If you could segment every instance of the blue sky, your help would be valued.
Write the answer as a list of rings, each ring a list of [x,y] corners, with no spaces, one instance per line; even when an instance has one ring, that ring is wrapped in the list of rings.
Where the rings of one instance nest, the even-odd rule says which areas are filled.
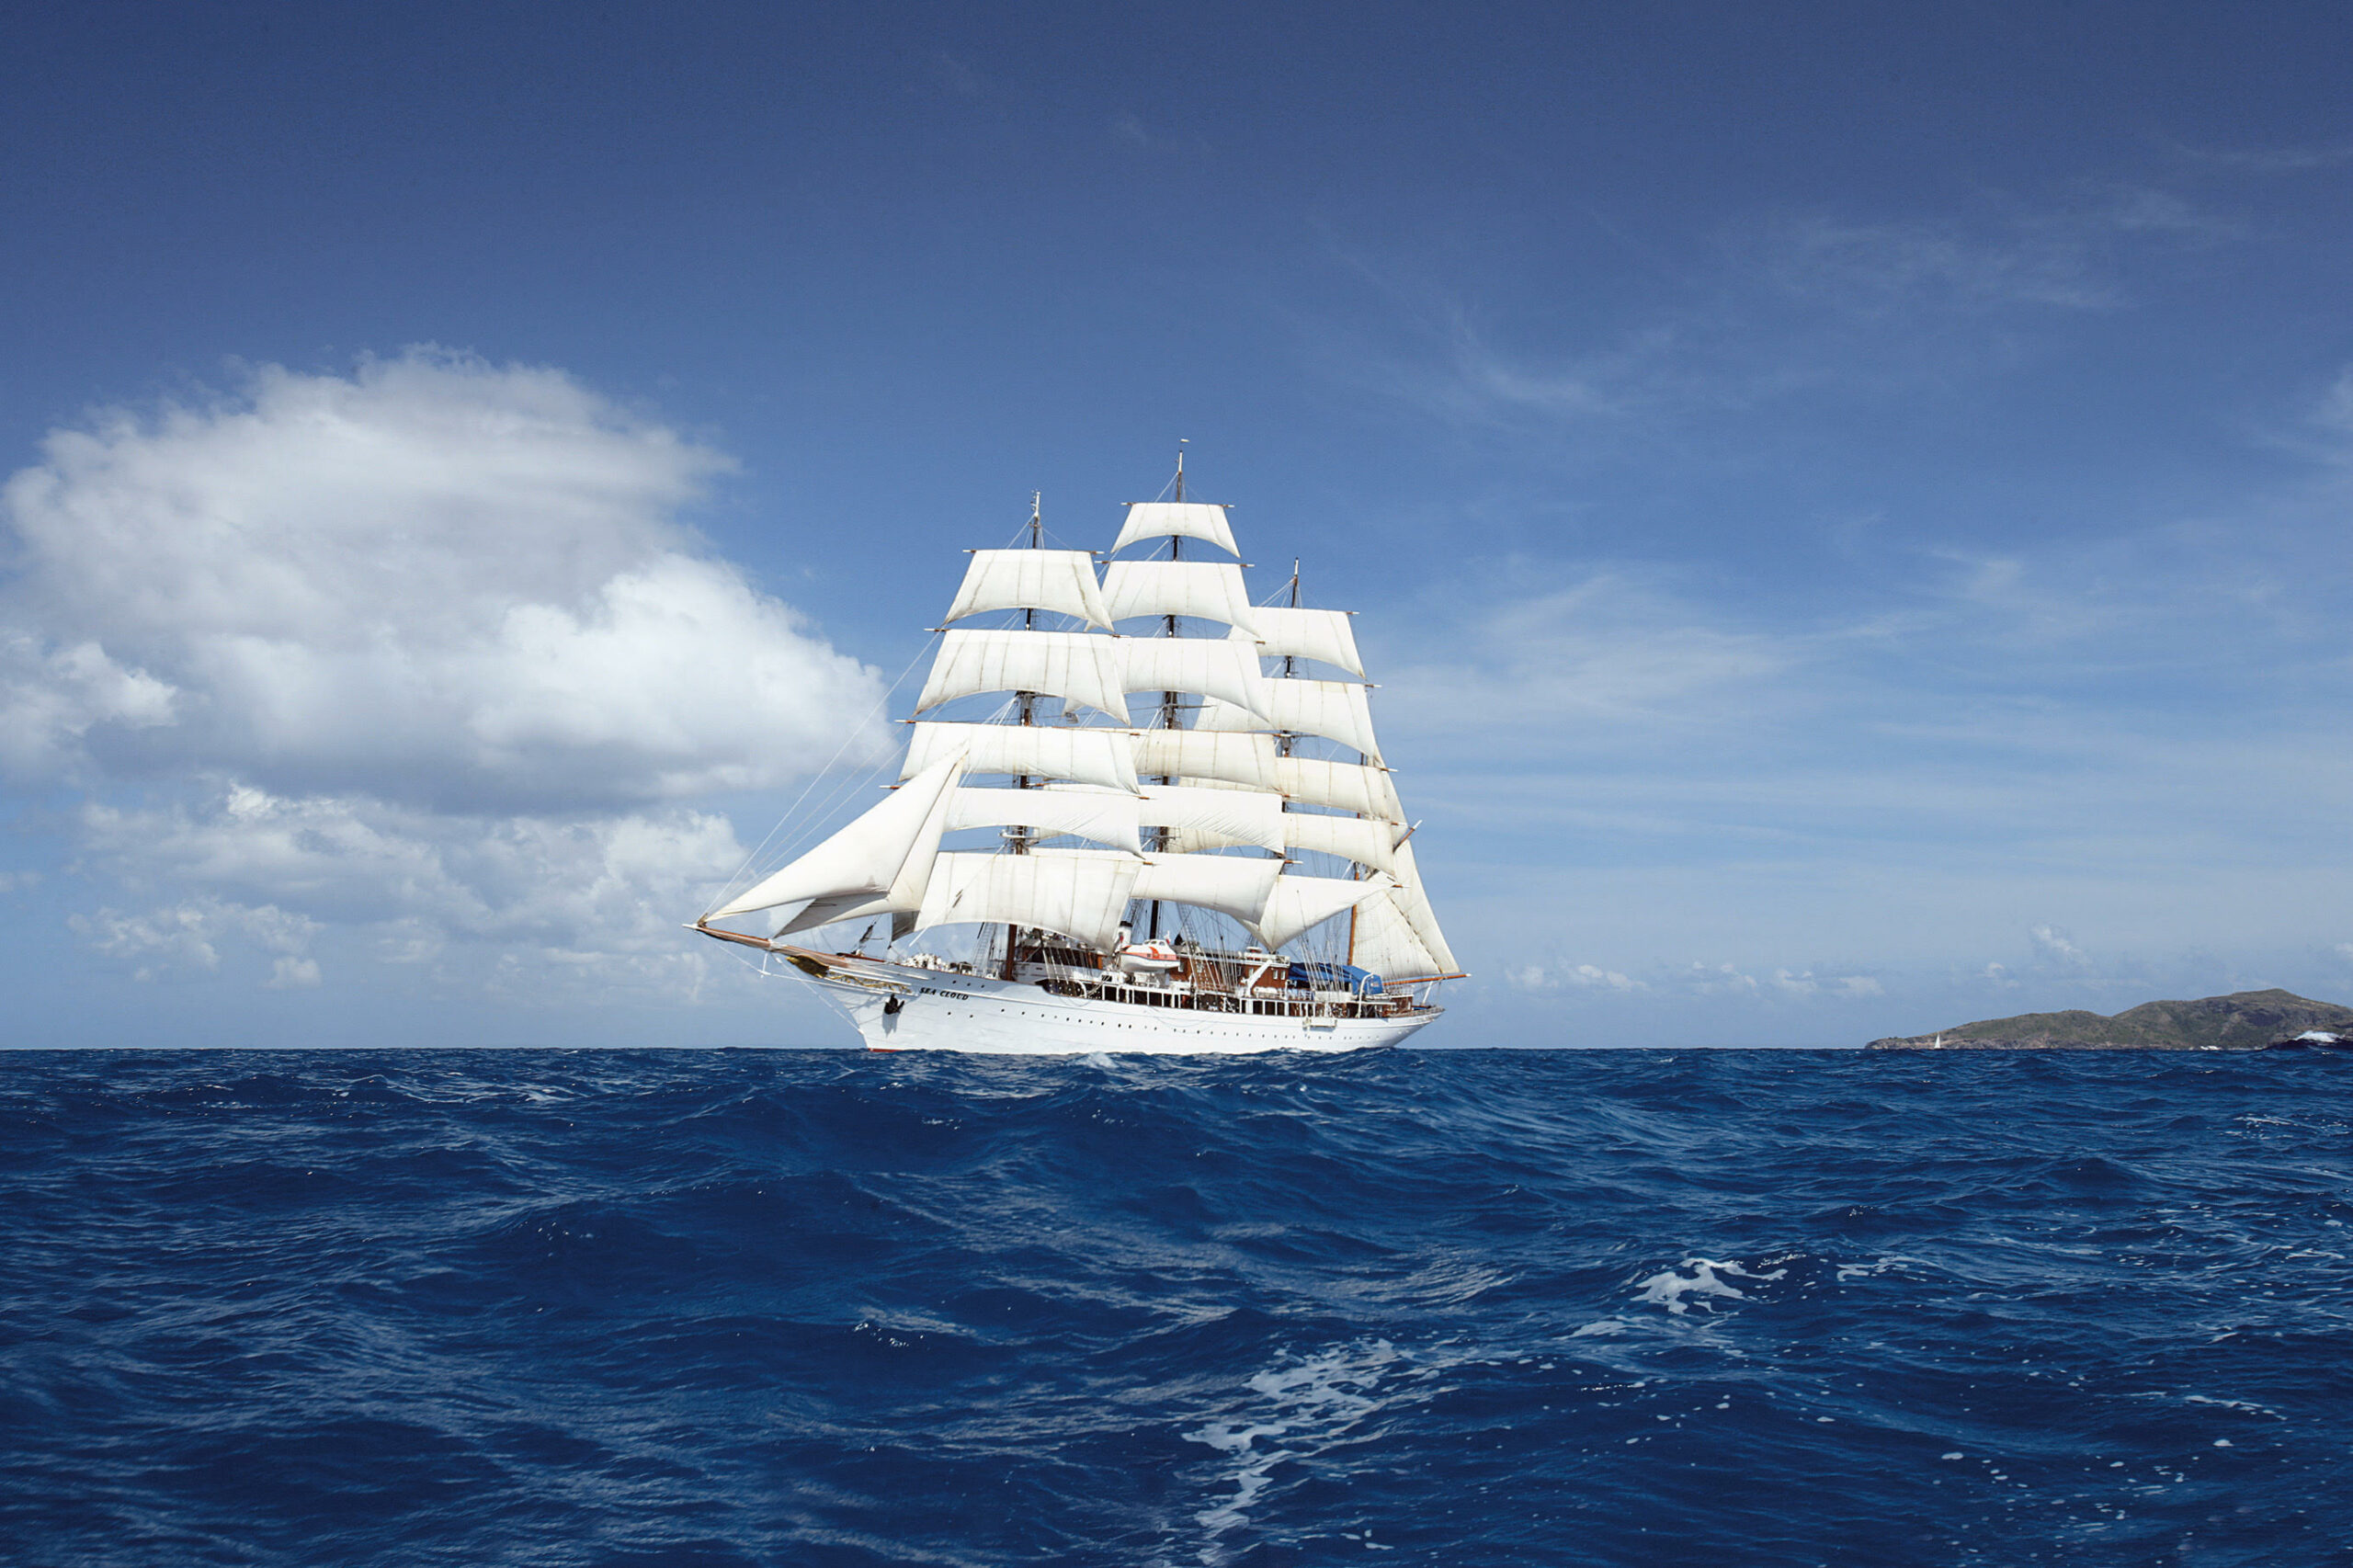
[[[2335,6],[1597,7],[48,7],[0,61],[0,918],[17,1043],[745,1042],[835,1039],[827,1016],[685,939],[709,869],[755,843],[947,604],[966,547],[1004,542],[1042,488],[1051,528],[1099,549],[1189,438],[1196,494],[1228,501],[1264,588],[1299,554],[1312,601],[1354,608],[1438,907],[1476,979],[1456,989],[1446,1043],[1845,1043],[1972,1017],[2270,985],[2353,998],[2347,514],[2353,495],[2353,120],[2342,85],[2353,20]]]

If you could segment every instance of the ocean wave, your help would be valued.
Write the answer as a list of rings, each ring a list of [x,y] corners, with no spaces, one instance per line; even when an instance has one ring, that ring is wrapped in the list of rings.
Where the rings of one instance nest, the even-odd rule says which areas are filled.
[[[405,1053],[14,1053],[1,1091],[0,1537],[37,1564],[1311,1563],[1390,1551],[1400,1563],[2319,1562],[2353,1531],[2339,1494],[2353,1199],[2339,1085],[2260,1059],[1893,1057],[1830,1053],[1404,1051],[1332,1059],[990,1061],[790,1052],[417,1051]]]

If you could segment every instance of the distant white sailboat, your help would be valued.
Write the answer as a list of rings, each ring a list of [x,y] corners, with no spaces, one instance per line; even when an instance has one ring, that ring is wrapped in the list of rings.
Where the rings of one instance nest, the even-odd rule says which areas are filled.
[[[1009,692],[984,719],[916,718],[893,793],[780,869],[714,903],[693,928],[780,957],[845,1011],[870,1047],[1014,1054],[1121,1051],[1220,1053],[1286,1049],[1340,1051],[1396,1043],[1436,1019],[1438,984],[1462,976],[1423,889],[1402,803],[1381,757],[1348,612],[1302,607],[1297,565],[1278,604],[1252,604],[1238,561],[1186,557],[1188,540],[1237,554],[1224,506],[1187,501],[1181,455],[1169,499],[1132,506],[1100,574],[1090,551],[1047,549],[1035,502],[1025,548],[973,551],[915,711],[919,716]],[[815,937],[820,930],[890,922],[890,944],[881,958]],[[968,957],[914,949],[907,938],[966,926]],[[712,922],[782,910],[769,937],[726,929]],[[994,827],[1000,836],[991,848],[943,847],[948,835]],[[1128,710],[1131,693],[1156,699],[1141,725]],[[1158,636],[1120,635],[1120,624],[1155,620]],[[1017,625],[960,625],[1017,613]]]

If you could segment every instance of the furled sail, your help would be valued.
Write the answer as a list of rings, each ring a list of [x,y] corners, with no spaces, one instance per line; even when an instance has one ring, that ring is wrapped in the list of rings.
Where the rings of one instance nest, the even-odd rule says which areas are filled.
[[[790,903],[855,898],[886,900],[881,907],[912,908],[919,903],[944,825],[946,797],[964,771],[961,756],[951,755],[935,763],[849,824],[735,899],[706,915],[705,919],[722,918]]]
[[[1388,876],[1377,872],[1364,881],[1285,874],[1276,879],[1264,913],[1255,924],[1259,939],[1268,948],[1279,949],[1318,924],[1394,886]]]
[[[1442,966],[1442,972],[1450,975],[1460,973],[1460,967],[1449,949],[1421,883],[1410,842],[1400,843],[1395,850],[1400,877],[1397,904],[1418,940]]]
[[[1244,633],[1253,628],[1256,612],[1250,604],[1239,564],[1233,562],[1142,560],[1110,562],[1104,570],[1102,598],[1113,620],[1175,615],[1218,620]]]
[[[1146,785],[1137,807],[1137,819],[1142,825],[1172,828],[1187,851],[1236,846],[1262,847],[1279,853],[1285,846],[1285,816],[1278,795],[1177,786]]]
[[[1026,691],[1051,694],[1126,720],[1121,684],[1121,640],[1081,633],[1005,631],[951,630],[943,634],[941,648],[915,709],[919,713],[957,697],[996,691]]]
[[[1349,859],[1394,876],[1398,869],[1393,851],[1400,828],[1392,823],[1352,816],[1336,816],[1295,812],[1279,813],[1279,824],[1284,839],[1282,847],[1315,851]]]
[[[1348,961],[1392,982],[1407,982],[1451,975],[1451,968],[1439,963],[1415,934],[1398,901],[1400,889],[1390,889],[1383,896],[1357,904]]]
[[[1201,694],[1252,719],[1250,722],[1225,726],[1235,729],[1266,729],[1267,722],[1256,718],[1258,693],[1266,684],[1251,644],[1211,639],[1180,638],[1122,638],[1108,644],[1120,651],[1120,684],[1125,692],[1174,691]]]
[[[1243,710],[1228,702],[1205,704],[1194,727],[1204,731],[1271,730],[1328,737],[1364,755],[1368,760],[1378,763],[1380,757],[1363,685],[1358,683],[1267,677],[1261,681],[1255,701]],[[1239,649],[1247,645],[1235,641],[1227,644]]]
[[[1155,502],[1131,505],[1114,548],[1114,552],[1142,540],[1173,536],[1203,540],[1233,554],[1238,555],[1223,506],[1211,504]]]
[[[1278,757],[1275,763],[1275,781],[1281,793],[1288,799],[1398,823],[1403,823],[1404,812],[1388,770],[1380,767],[1319,759]]]
[[[1131,733],[1134,772],[1143,778],[1183,777],[1221,781],[1269,791],[1276,788],[1277,751],[1272,734],[1251,733],[1211,733],[1188,730],[1151,730]]]
[[[1001,855],[989,852],[946,852],[939,854],[915,924],[917,929],[972,922],[1005,922],[1054,932],[1105,953],[1115,950],[1120,942],[1120,927],[1142,861],[1120,853]]]
[[[1331,665],[1360,678],[1366,674],[1355,643],[1349,612],[1324,609],[1258,606],[1250,608],[1254,631],[1246,632],[1237,626],[1230,635],[1238,640],[1255,640],[1259,645],[1258,652],[1265,656],[1306,658]]]
[[[915,723],[903,777],[912,776],[949,755],[961,751],[970,773],[1019,775],[1098,785],[1134,794],[1139,788],[1131,733],[1123,730],[977,724],[924,722]]]
[[[947,619],[951,622],[975,614],[1009,608],[1040,609],[1070,616],[1108,631],[1112,621],[1099,592],[1091,552],[1078,551],[1017,550],[975,550]]]
[[[989,826],[1023,826],[1040,835],[1067,835],[1090,839],[1139,856],[1143,852],[1139,831],[1139,798],[1131,793],[1106,790],[1052,789],[1020,790],[961,788],[952,792],[948,806],[947,827],[949,831]]]

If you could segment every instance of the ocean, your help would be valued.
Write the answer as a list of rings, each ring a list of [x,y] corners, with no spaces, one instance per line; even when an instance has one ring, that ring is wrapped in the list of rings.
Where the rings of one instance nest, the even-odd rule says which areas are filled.
[[[1338,1058],[970,1060],[827,1051],[415,1051],[394,1052],[13,1052],[0,1059],[0,1559],[16,1565],[621,1565],[1135,1564],[2287,1564],[2353,1562],[2353,1163],[2345,1062],[2324,1056],[1408,1050]]]

